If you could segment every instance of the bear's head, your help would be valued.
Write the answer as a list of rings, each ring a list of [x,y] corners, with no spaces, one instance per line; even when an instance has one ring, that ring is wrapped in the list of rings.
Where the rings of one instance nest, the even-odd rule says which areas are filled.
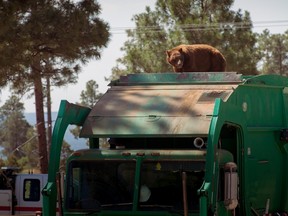
[[[176,50],[177,49],[167,50],[166,52],[167,58],[167,62],[173,66],[178,69],[181,69],[183,67],[184,61],[184,55],[181,47],[180,49]]]

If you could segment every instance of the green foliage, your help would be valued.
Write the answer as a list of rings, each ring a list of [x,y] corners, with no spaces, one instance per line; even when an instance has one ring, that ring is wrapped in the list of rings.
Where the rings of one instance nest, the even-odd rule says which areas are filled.
[[[81,92],[80,97],[80,104],[84,106],[88,106],[88,107],[92,108],[99,99],[103,94],[99,92],[98,87],[99,89],[99,87],[96,81],[92,80],[89,80],[86,84],[86,89]]]
[[[99,59],[102,50],[108,42],[109,36],[109,25],[99,18],[100,6],[96,1],[84,0],[77,1],[67,0],[17,0],[13,1],[0,1],[0,23],[1,27],[0,34],[0,87],[9,84],[20,93],[24,93],[32,88],[34,89],[36,109],[37,128],[38,134],[41,172],[48,172],[47,145],[46,134],[44,122],[44,113],[43,104],[45,88],[43,88],[43,78],[49,77],[51,83],[60,86],[67,84],[69,82],[76,82],[77,75],[80,71],[79,62],[86,63],[89,59],[94,58]]]
[[[29,81],[33,82],[34,75],[31,71],[31,67],[35,62],[35,57],[38,57],[40,61],[40,68],[37,68],[41,74],[41,76],[48,75],[54,80],[56,84],[61,85],[71,78],[75,83],[75,76],[80,70],[80,66],[74,62],[79,60],[84,63],[91,58],[99,59],[102,48],[106,46],[109,37],[108,28],[108,24],[98,18],[100,11],[100,6],[97,2],[84,0],[75,2],[68,0],[59,1],[53,0],[27,0],[25,1],[17,0],[15,1],[2,1],[0,5],[0,22],[3,27],[0,31],[0,38],[2,42],[0,45],[0,61],[1,85],[5,85],[10,80],[15,87],[24,88],[23,83]]]
[[[157,11],[153,11],[147,6],[146,12],[138,15],[135,15],[133,19],[136,25],[136,30],[128,30],[127,33],[129,39],[121,49],[125,53],[124,57],[117,60],[117,64],[112,70],[112,75],[109,79],[113,80],[118,78],[121,75],[125,75],[131,73],[139,73],[164,72],[169,70],[169,66],[166,62],[165,51],[169,44],[167,40],[167,33],[164,28],[163,24],[162,24]]]
[[[80,101],[79,105],[87,106],[88,107],[92,108],[103,94],[99,92],[98,87],[99,89],[99,87],[96,81],[92,80],[89,80],[86,84],[86,89],[82,91],[80,97]],[[80,127],[78,126],[74,128],[69,131],[73,134],[76,139],[79,137],[80,131]]]
[[[39,170],[40,166],[39,153],[38,148],[37,137],[37,133],[33,127],[27,122],[24,116],[24,107],[17,96],[13,95],[6,102],[0,109],[0,145],[3,149],[1,153],[4,156],[2,160],[0,160],[0,166],[13,166],[18,167],[22,170]],[[65,165],[65,159],[73,152],[70,147],[68,143],[64,141],[62,150],[61,151],[61,166],[64,167]]]
[[[39,154],[37,138],[37,133],[33,127],[31,127],[27,132],[27,137],[29,137],[29,138],[21,148],[21,150],[24,154],[25,156],[21,158],[22,160],[20,161],[21,167],[26,170],[35,170],[35,169],[39,170],[40,166]]]
[[[30,168],[37,168],[37,163],[39,163],[38,153],[36,156],[32,156],[34,150],[37,149],[35,140],[32,140],[37,137],[33,128],[25,119],[24,114],[24,106],[16,95],[12,95],[0,109],[0,120],[1,118],[0,126],[0,142],[2,149],[3,147],[2,153],[6,158],[5,164],[8,166],[16,166],[21,168],[25,168],[27,164],[30,164]]]
[[[130,73],[140,73],[163,72],[172,71],[172,67],[166,62],[166,56],[165,51],[180,44],[208,44],[216,47],[223,53],[227,61],[227,71],[235,71],[245,74],[256,74],[256,64],[258,60],[255,56],[255,49],[256,37],[252,30],[252,23],[248,12],[234,11],[230,10],[234,0],[227,0],[223,1],[215,0],[185,0],[181,1],[167,0],[157,0],[154,12],[148,6],[145,11],[146,12],[133,16],[136,26],[135,30],[127,30],[128,39],[122,48],[125,53],[123,57],[118,59],[116,65],[112,70],[111,80],[117,79],[120,75],[124,75]]]
[[[288,74],[288,31],[287,31],[283,34],[271,34],[267,29],[260,34],[258,36],[258,47],[259,53],[261,57],[260,66],[260,71],[264,74],[278,74],[287,76]]]

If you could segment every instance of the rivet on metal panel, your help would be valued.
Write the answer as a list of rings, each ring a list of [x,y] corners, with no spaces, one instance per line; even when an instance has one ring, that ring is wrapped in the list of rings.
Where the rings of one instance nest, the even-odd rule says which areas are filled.
[[[243,102],[242,104],[242,108],[243,112],[246,112],[248,108],[248,106],[246,102]]]
[[[247,149],[247,155],[251,155],[251,148],[249,146]]]

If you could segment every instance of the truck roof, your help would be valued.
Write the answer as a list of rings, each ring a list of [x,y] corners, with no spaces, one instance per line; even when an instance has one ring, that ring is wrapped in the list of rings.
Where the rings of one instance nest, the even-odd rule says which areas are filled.
[[[161,137],[173,136],[174,137],[201,136],[207,136],[216,97],[226,101],[237,86],[243,82],[243,77],[239,74],[232,72],[224,72],[222,73],[169,73],[129,74],[112,83],[110,88],[100,99],[92,109],[84,123],[80,136],[85,137]]]

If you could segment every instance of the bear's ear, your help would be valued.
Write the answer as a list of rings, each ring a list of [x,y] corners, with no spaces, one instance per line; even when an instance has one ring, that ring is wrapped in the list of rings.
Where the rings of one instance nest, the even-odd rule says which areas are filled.
[[[166,54],[169,58],[170,57],[171,51],[170,50],[166,50]]]
[[[182,48],[180,48],[179,51],[181,54],[183,52]]]

